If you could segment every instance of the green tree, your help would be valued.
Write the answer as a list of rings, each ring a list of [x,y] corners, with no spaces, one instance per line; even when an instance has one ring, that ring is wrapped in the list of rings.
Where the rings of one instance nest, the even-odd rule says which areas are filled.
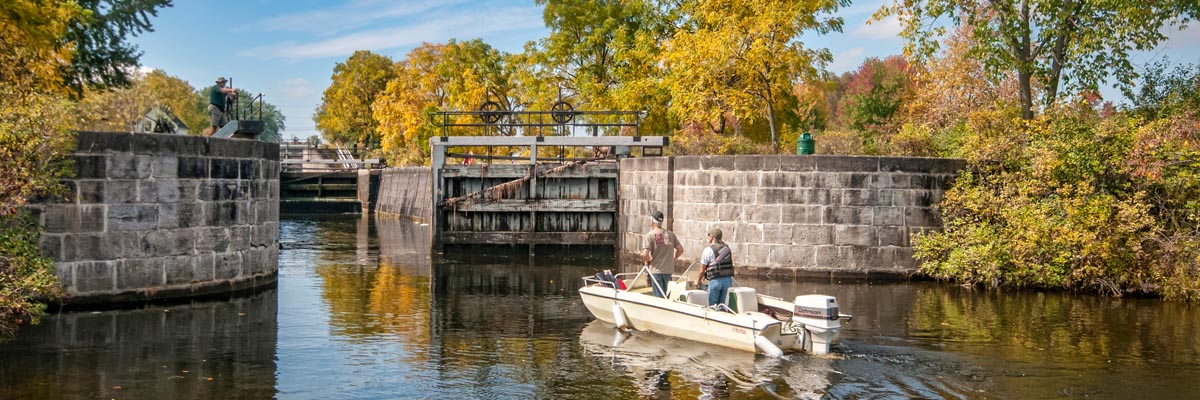
[[[66,82],[74,95],[81,96],[85,87],[101,89],[108,87],[122,87],[130,84],[133,72],[139,64],[141,53],[136,46],[125,42],[128,37],[153,31],[149,18],[157,15],[157,9],[172,6],[172,0],[75,0],[88,14],[88,18],[74,20],[62,41],[74,45],[74,54],[70,63],[63,65],[62,73]]]
[[[1023,119],[1033,118],[1035,90],[1041,87],[1042,107],[1048,107],[1058,101],[1063,91],[1094,90],[1111,75],[1120,87],[1130,87],[1136,74],[1129,60],[1130,51],[1151,49],[1166,38],[1161,28],[1182,25],[1200,16],[1200,3],[1193,0],[1162,0],[1150,2],[1127,0],[1101,2],[1078,0],[895,0],[892,4],[881,7],[874,17],[875,21],[895,15],[905,27],[900,35],[907,39],[906,54],[920,62],[933,55],[938,46],[937,40],[951,27],[937,21],[945,16],[955,25],[968,25],[974,30],[972,52],[993,74],[1016,73]]]
[[[715,132],[723,131],[728,118],[733,117],[748,124],[759,118],[767,121],[771,145],[777,144],[779,126],[778,115],[781,102],[789,102],[793,83],[802,79],[815,77],[819,66],[832,59],[827,49],[816,50],[805,48],[799,38],[803,31],[812,30],[819,32],[841,31],[842,19],[831,14],[849,2],[844,0],[817,0],[795,1],[761,0],[739,1],[697,0],[683,2],[680,11],[684,18],[682,26],[668,42],[663,59],[669,71],[668,79],[672,96],[671,109],[684,120],[705,123]]]
[[[898,56],[892,56],[882,60],[872,57],[868,58],[857,70],[850,74],[845,93],[838,108],[838,118],[844,126],[860,133],[866,150],[873,154],[878,152],[876,141],[896,131],[894,116],[911,96],[911,90],[907,61]]]
[[[22,93],[9,85],[0,85],[0,96],[8,101],[4,107],[0,107],[0,167],[5,173],[0,175],[0,338],[9,335],[26,322],[35,323],[45,309],[39,300],[56,296],[60,292],[52,262],[40,254],[38,244],[39,232],[36,219],[30,217],[27,209],[20,207],[36,200],[63,191],[59,179],[71,170],[66,156],[74,145],[74,138],[68,129],[66,116],[73,112],[71,103],[57,96],[34,93]]]
[[[535,46],[528,46],[523,64],[532,70],[522,78],[522,87],[543,86],[522,100],[538,109],[546,109],[561,97],[565,98],[578,109],[599,110],[640,110],[648,112],[643,127],[652,132],[668,131],[676,124],[668,116],[669,95],[663,81],[666,71],[659,66],[663,43],[676,30],[670,15],[676,11],[672,6],[649,0],[579,0],[557,1],[537,0],[544,8],[544,22],[551,32]]]
[[[1170,60],[1164,58],[1144,65],[1140,79],[1141,83],[1136,90],[1125,94],[1130,103],[1128,108],[1133,112],[1150,120],[1181,114],[1190,111],[1200,111],[1200,66],[1185,63],[1176,65],[1172,69]]]
[[[346,61],[335,65],[330,86],[324,92],[321,105],[313,117],[317,127],[327,141],[344,145],[361,144],[372,149],[380,148],[381,139],[377,131],[371,108],[376,98],[396,76],[396,69],[390,58],[361,49],[352,54]]]

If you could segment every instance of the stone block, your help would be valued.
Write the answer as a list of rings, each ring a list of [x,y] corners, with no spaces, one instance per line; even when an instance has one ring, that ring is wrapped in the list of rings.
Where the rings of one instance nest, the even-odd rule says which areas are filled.
[[[901,173],[881,173],[873,176],[869,186],[870,188],[879,189],[905,189],[909,188],[910,182],[910,175]]]
[[[735,187],[733,188],[744,189],[747,185],[747,175],[749,174],[739,171],[727,171],[723,172],[712,172],[714,186]]]
[[[803,192],[803,203],[813,205],[826,205],[833,204],[832,199],[831,192],[837,189],[815,188],[810,188],[806,189],[796,189]]]
[[[806,189],[800,189],[788,187],[778,188],[768,187],[757,189],[755,193],[754,203],[762,205],[773,204],[779,204],[786,205],[804,203],[807,195]]]
[[[910,271],[915,271],[919,263],[914,257],[914,250],[910,247],[898,247],[893,249],[894,259],[894,264],[895,268]]]
[[[79,211],[77,206],[71,205],[47,205],[43,207],[41,218],[42,221],[41,226],[43,231],[49,233],[58,233],[75,232],[79,231],[80,225]]]
[[[235,278],[241,275],[243,266],[240,252],[227,252],[225,253],[217,253],[214,265],[214,279],[219,280],[227,280]]]
[[[188,284],[194,282],[194,261],[192,256],[177,256],[175,257],[168,257],[163,259],[163,266],[165,281],[165,285],[175,285]]]
[[[137,180],[109,180],[104,184],[103,193],[103,202],[109,204],[120,204],[135,203],[138,199]]]
[[[734,169],[740,171],[754,172],[755,171],[778,171],[780,166],[780,156],[774,155],[743,155],[734,157]]]
[[[132,147],[131,152],[138,154],[148,154],[152,155],[171,154],[178,154],[182,136],[166,134],[144,133],[140,133],[132,137],[131,143]]]
[[[209,159],[202,157],[179,157],[177,161],[177,177],[183,179],[199,179],[208,178],[209,172]]]
[[[929,208],[923,207],[905,207],[905,224],[910,227],[935,227],[940,226],[940,219],[935,211]]]
[[[848,251],[843,251],[841,247],[837,246],[818,246],[814,248],[815,266],[820,268],[839,269],[853,269],[854,265],[853,261],[849,256]]]
[[[735,156],[703,156],[700,161],[702,169],[706,170],[729,171],[735,170],[734,165]]]
[[[157,179],[175,179],[178,175],[178,157],[172,153],[173,154],[161,154],[151,159],[151,177]]]
[[[871,225],[873,211],[871,207],[837,206],[832,207],[826,207],[823,223],[827,224],[844,225]]]
[[[893,205],[899,207],[929,207],[932,203],[932,191],[923,189],[921,190],[893,190]]]
[[[781,223],[788,224],[820,224],[823,219],[824,207],[815,205],[785,205],[781,207]]]
[[[175,218],[175,226],[168,226],[163,223],[164,216],[160,215],[160,228],[187,228],[203,226],[204,218],[200,203],[182,203],[164,204],[160,206],[160,213],[170,213],[169,217]]]
[[[794,245],[792,246],[786,246],[776,249],[778,251],[772,253],[772,257],[776,257],[779,261],[778,262],[772,261],[773,264],[777,264],[782,267],[793,268],[810,268],[816,266],[815,255],[815,248],[812,246]]]
[[[75,169],[77,178],[82,179],[103,179],[107,177],[107,157],[103,155],[81,155],[77,154],[73,156]]]
[[[891,192],[872,189],[845,189],[840,191],[841,193],[840,205],[849,206],[869,206],[892,205]]]
[[[139,156],[128,153],[113,153],[109,155],[107,176],[111,179],[147,179],[150,175],[150,158],[147,156]]]
[[[756,243],[742,243],[733,247],[735,265],[745,267],[762,267],[767,265],[770,254],[771,245]]]
[[[812,246],[816,246],[829,245],[833,244],[833,225],[793,225],[791,242],[797,245]]]
[[[753,193],[748,193],[746,189],[741,187],[732,188],[726,187],[717,187],[712,190],[713,196],[713,202],[718,203],[737,203],[742,204],[752,201]]]
[[[254,159],[239,160],[239,173],[241,179],[260,179],[262,173],[261,170],[261,161]]]
[[[868,246],[875,246],[878,242],[875,227],[870,226],[852,225],[838,225],[834,227],[834,245],[841,245]]]
[[[39,250],[42,255],[55,261],[63,261],[63,250],[62,248],[64,235],[51,235],[42,233],[39,242]]]
[[[104,291],[110,291],[114,289],[115,277],[114,261],[91,261],[74,263],[74,270],[72,274],[75,278],[75,286],[79,293],[90,293]]]
[[[114,247],[104,234],[67,234],[63,236],[62,259],[65,261],[84,261],[107,260],[115,259],[122,256],[122,249],[119,243]]]
[[[872,223],[873,225],[882,226],[900,226],[904,225],[906,216],[904,207],[874,207],[873,210],[874,211]]]
[[[787,224],[764,224],[763,228],[763,242],[769,244],[777,244],[788,245],[793,244],[793,225]]]
[[[101,232],[105,231],[106,225],[106,206],[100,205],[82,205],[77,207],[80,220],[78,232]]]
[[[260,157],[267,160],[278,161],[280,160],[280,154],[279,150],[280,146],[278,143],[262,142],[258,142],[263,146],[262,153]]]
[[[879,157],[853,156],[816,156],[816,170],[830,172],[875,172],[879,171]]]
[[[210,160],[210,178],[215,179],[238,179],[239,160],[233,159],[214,158]]]
[[[698,156],[679,156],[674,158],[674,169],[677,171],[692,171],[701,169],[700,161],[702,157]]]
[[[774,205],[748,205],[743,208],[743,212],[745,217],[745,222],[756,223],[776,224],[780,223],[782,206]]]
[[[119,254],[118,257],[131,258],[137,258],[146,257],[147,253],[143,249],[143,238],[146,233],[138,232],[110,232],[105,234],[105,242],[108,249]]]
[[[66,292],[70,293],[75,291],[74,274],[74,263],[56,262],[54,266],[55,268],[55,273],[60,287],[64,288]]]
[[[213,227],[209,228],[199,228],[195,231],[196,235],[195,248],[198,253],[208,253],[212,252],[219,253],[224,253],[230,250],[230,233],[229,228],[223,227]]]
[[[251,247],[251,226],[236,226],[229,229],[230,234],[229,247],[230,251],[239,252],[247,250]]]
[[[796,156],[787,155],[783,156],[780,156],[780,171],[800,171],[802,172],[815,171],[817,166],[817,157],[811,156]]]
[[[156,257],[185,255],[191,253],[194,247],[195,234],[192,230],[186,229],[159,229],[148,232],[142,239],[142,248],[144,253],[152,257]]]
[[[193,264],[193,280],[197,282],[208,282],[213,280],[215,275],[215,263],[216,257],[214,253],[208,252],[210,253],[204,253],[191,257]]]
[[[740,204],[717,204],[717,220],[722,221],[737,221],[743,219],[743,206]]]
[[[101,153],[106,151],[123,152],[128,152],[131,148],[130,143],[133,135],[128,133],[80,131],[76,133],[76,151],[83,153]]]
[[[721,226],[723,224],[713,224],[718,228],[722,229],[724,234],[728,236],[731,232],[733,234],[724,240],[742,243],[758,243],[762,242],[762,226],[758,224],[739,223],[731,229]]]
[[[880,226],[877,230],[879,246],[902,246],[906,247],[910,245],[908,230],[907,228],[899,226]]]
[[[933,190],[937,189],[937,181],[929,175],[923,174],[918,175],[910,175],[909,189]]]
[[[819,188],[845,188],[850,186],[850,174],[846,173],[830,172],[823,172],[814,176],[813,186]]]
[[[164,283],[163,274],[162,258],[149,258],[147,259],[127,259],[116,262],[116,285],[117,289],[126,290],[158,287]]]
[[[108,213],[107,226],[110,231],[143,231],[153,229],[157,226],[158,211],[156,205],[113,205],[109,207]]]
[[[140,202],[147,203],[171,203],[178,202],[180,197],[179,186],[177,180],[141,180],[137,182],[138,190],[138,198]]]
[[[229,139],[209,137],[209,154],[215,158],[256,158],[262,156],[258,154],[253,154],[252,145],[247,141],[235,139]]]
[[[97,204],[104,203],[105,180],[81,180],[76,182],[79,192],[79,202],[82,204]]]

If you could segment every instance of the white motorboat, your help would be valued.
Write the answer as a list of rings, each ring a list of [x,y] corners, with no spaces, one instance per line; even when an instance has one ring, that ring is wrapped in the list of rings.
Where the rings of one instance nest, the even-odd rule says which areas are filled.
[[[615,274],[605,273],[584,277],[584,285],[579,291],[584,304],[595,317],[624,329],[653,332],[776,357],[789,350],[806,351],[813,354],[826,354],[838,337],[843,319],[850,320],[850,316],[839,313],[836,297],[822,295],[802,295],[789,302],[781,298],[758,294],[753,287],[730,287],[726,303],[709,307],[707,291],[688,288],[689,280],[682,275],[673,275],[666,288],[667,298],[655,297],[647,282],[648,271],[644,268],[640,272]]]

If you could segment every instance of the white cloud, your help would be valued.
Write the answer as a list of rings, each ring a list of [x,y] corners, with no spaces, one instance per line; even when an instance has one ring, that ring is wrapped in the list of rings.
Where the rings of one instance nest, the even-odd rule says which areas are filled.
[[[856,47],[840,52],[834,55],[832,63],[829,66],[829,71],[836,73],[846,72],[858,66],[864,58],[865,49],[862,47]]]
[[[313,94],[313,91],[310,82],[302,78],[292,78],[285,81],[283,85],[282,94],[287,97],[292,98],[305,98]]]
[[[462,0],[390,2],[375,0],[358,0],[336,7],[282,15],[266,19],[261,23],[260,28],[266,31],[288,31],[332,33],[357,28],[376,21],[414,16],[436,8],[451,6],[462,2]]]
[[[404,26],[363,31],[311,42],[288,41],[254,48],[242,51],[241,55],[297,60],[346,56],[357,50],[369,50],[376,51],[414,46],[423,42],[436,42],[454,38],[466,39],[489,36],[501,32],[522,30],[543,27],[540,8],[530,7],[500,10],[479,10],[474,14],[463,14],[445,17],[422,18],[421,22]]]
[[[898,39],[899,35],[903,28],[901,23],[896,16],[890,16],[883,20],[865,23],[854,30],[851,34],[852,37],[876,40],[887,39]]]

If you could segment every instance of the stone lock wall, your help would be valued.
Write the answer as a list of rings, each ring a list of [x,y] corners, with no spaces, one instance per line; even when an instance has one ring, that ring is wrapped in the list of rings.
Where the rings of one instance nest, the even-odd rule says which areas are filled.
[[[668,217],[667,224],[683,242],[686,251],[679,268],[701,255],[709,228],[721,228],[725,241],[734,249],[734,263],[740,273],[797,277],[806,276],[874,277],[912,275],[917,267],[909,238],[912,233],[942,227],[934,207],[965,165],[963,160],[919,158],[834,156],[686,156],[627,159],[620,161],[620,213],[622,253],[630,255],[640,252],[640,238],[649,228],[649,212],[661,209]]]
[[[38,206],[43,232],[40,243],[43,253],[55,260],[58,277],[67,294],[65,304],[104,303],[202,295],[236,290],[273,283],[277,269],[279,225],[279,144],[256,141],[159,134],[80,132],[74,159],[76,176],[67,180],[67,197]]]

